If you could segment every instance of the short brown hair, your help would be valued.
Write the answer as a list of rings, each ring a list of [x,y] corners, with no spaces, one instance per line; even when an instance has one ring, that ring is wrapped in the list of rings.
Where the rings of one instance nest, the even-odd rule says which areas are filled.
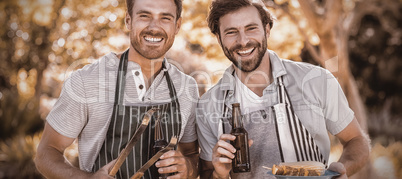
[[[174,2],[176,6],[176,20],[180,18],[181,17],[182,7],[182,0],[174,0]],[[130,16],[130,18],[133,12],[133,8],[135,1],[136,0],[126,0],[127,10]]]
[[[261,4],[254,2],[250,2],[250,0],[214,0],[210,6],[210,10],[209,14],[207,18],[208,24],[208,26],[213,34],[218,35],[219,35],[219,19],[223,16],[227,14],[240,9],[244,7],[252,6],[256,7],[259,13],[264,29],[268,23],[272,29],[274,19],[270,13],[266,8],[266,7],[261,5]]]

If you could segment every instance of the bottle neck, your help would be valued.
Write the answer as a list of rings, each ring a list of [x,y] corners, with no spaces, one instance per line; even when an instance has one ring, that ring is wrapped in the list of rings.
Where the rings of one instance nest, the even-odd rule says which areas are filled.
[[[232,125],[233,123],[233,126],[231,127],[236,128],[241,128],[243,127],[241,114],[240,112],[240,108],[238,107],[233,107],[232,117],[233,121]]]
[[[155,125],[155,129],[153,130],[155,130],[155,134],[154,139],[155,141],[164,139],[162,130],[160,122],[160,120],[157,120]]]

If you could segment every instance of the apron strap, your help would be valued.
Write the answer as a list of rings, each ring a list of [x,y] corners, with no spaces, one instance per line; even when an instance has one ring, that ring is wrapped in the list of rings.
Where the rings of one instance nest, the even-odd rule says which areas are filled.
[[[228,90],[226,90],[224,95],[224,99],[222,105],[223,105],[222,109],[223,115],[220,121],[220,124],[218,124],[222,126],[221,128],[219,125],[218,130],[222,130],[223,131],[218,131],[218,141],[220,136],[220,135],[225,133],[225,124],[224,119],[227,118],[228,114],[228,110],[229,108],[225,105],[225,101],[227,97],[228,93]]]
[[[228,94],[229,90],[225,90],[225,92],[222,104],[222,108],[223,116],[221,117],[220,124],[218,125],[218,140],[219,140],[220,135],[224,134],[225,132],[225,128],[224,119],[227,118],[228,114],[227,114],[229,109],[226,105],[226,102],[225,104]],[[233,77],[235,75],[235,71],[233,71],[232,73]],[[231,122],[229,121],[228,121],[229,123]],[[223,127],[221,127],[219,125],[220,125]],[[221,131],[219,131],[219,130],[223,130]]]
[[[181,117],[180,104],[178,100],[177,94],[175,89],[173,81],[172,81],[168,72],[168,70],[166,66],[167,61],[165,58],[162,63],[162,68],[164,71],[164,75],[166,78],[166,80],[168,85],[170,97],[172,101],[174,100],[176,105],[171,106],[174,108],[173,111],[177,111],[177,119],[179,119],[181,122]],[[178,136],[180,136],[181,130],[180,128],[179,131]]]
[[[123,100],[125,87],[125,82],[127,69],[128,57],[128,51],[129,51],[128,49],[121,55],[120,60],[118,71],[116,83],[115,96],[114,105],[121,105],[123,104]]]
[[[169,90],[170,97],[172,100],[176,100],[177,98],[176,89],[175,91],[174,85],[171,79],[169,74],[165,63],[167,63],[165,58],[162,63],[162,68],[164,71],[164,75],[166,78],[167,83]]]

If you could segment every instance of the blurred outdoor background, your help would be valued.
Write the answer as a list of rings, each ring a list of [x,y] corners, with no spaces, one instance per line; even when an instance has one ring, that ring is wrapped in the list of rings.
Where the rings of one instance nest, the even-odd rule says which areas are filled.
[[[338,79],[361,125],[370,136],[372,149],[370,160],[364,169],[352,178],[402,178],[402,16],[402,0],[263,0],[267,7],[277,18],[268,41],[268,48],[277,52],[280,57],[298,61],[303,61],[322,66],[330,70]],[[0,78],[0,178],[42,178],[35,168],[33,161],[46,117],[59,95],[63,82],[70,73],[110,52],[120,52],[129,47],[128,32],[124,25],[125,7],[125,0],[1,0],[0,5]],[[168,57],[186,73],[194,77],[199,84],[200,95],[214,85],[229,64],[215,38],[210,32],[205,21],[210,0],[183,0],[183,22],[181,30],[175,41],[173,48],[168,52]],[[334,139],[331,151],[331,161],[337,161],[343,147]],[[66,156],[73,164],[78,165],[77,158],[76,143],[66,152]]]

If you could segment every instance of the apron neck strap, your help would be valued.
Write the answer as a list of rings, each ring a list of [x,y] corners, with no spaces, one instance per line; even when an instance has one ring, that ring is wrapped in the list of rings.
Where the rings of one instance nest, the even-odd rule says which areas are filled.
[[[283,103],[289,105],[291,109],[293,109],[293,105],[292,104],[288,93],[283,82],[283,76],[281,76],[276,79],[278,79],[277,83],[278,81],[279,89],[278,96],[279,100],[278,98],[279,103]]]
[[[116,83],[115,98],[114,103],[115,105],[119,104],[119,105],[123,104],[124,91],[125,87],[125,83],[126,75],[128,60],[128,54],[129,50],[128,49],[121,55],[120,60],[118,71]]]
[[[281,76],[277,78],[277,83],[279,86],[278,95],[278,99],[279,103],[283,103],[287,104],[286,97],[287,99],[286,89],[283,83],[283,76]]]
[[[162,63],[162,70],[164,70],[164,75],[166,78],[167,83],[169,90],[170,97],[172,100],[176,100],[177,103],[177,99],[178,99],[176,95],[177,95],[176,91],[174,87],[173,81],[172,81],[168,72],[168,69],[166,67],[167,60],[165,58]]]

